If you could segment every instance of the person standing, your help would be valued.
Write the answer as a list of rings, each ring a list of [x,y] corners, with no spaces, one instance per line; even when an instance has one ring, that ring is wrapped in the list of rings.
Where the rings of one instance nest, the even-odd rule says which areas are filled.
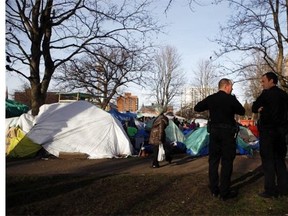
[[[259,196],[266,198],[278,197],[280,195],[288,195],[288,184],[287,169],[285,159],[287,150],[286,137],[288,134],[288,94],[277,86],[278,78],[276,74],[272,72],[267,72],[262,76],[261,80],[263,91],[253,104],[252,109],[252,113],[260,113],[259,121],[257,125],[259,132],[259,140],[261,161],[264,174],[264,192],[260,193]]]
[[[225,200],[233,198],[237,196],[238,192],[230,189],[231,181],[231,177],[233,170],[233,164],[236,154],[236,137],[239,129],[235,119],[235,114],[241,115],[245,115],[245,109],[233,94],[231,95],[233,85],[232,81],[226,78],[222,78],[218,84],[218,92],[210,95],[195,105],[194,110],[197,112],[209,111],[210,118],[208,122],[207,129],[210,134],[209,139],[209,188],[213,196],[217,198],[220,194],[220,199]],[[218,168],[221,160],[220,183],[219,178]]]
[[[155,168],[159,168],[158,154],[159,150],[159,145],[162,144],[165,151],[165,158],[170,164],[172,160],[171,151],[167,143],[166,142],[166,135],[165,130],[166,128],[169,124],[169,119],[164,115],[164,111],[166,110],[163,110],[156,118],[153,123],[150,133],[149,138],[149,144],[152,144],[153,146],[153,152],[152,156],[153,158],[152,167]]]

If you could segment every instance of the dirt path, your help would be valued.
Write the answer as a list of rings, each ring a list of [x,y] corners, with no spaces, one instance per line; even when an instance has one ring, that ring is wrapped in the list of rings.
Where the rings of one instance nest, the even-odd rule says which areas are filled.
[[[171,164],[164,162],[160,162],[160,169],[151,169],[151,157],[134,157],[114,159],[96,159],[92,160],[86,159],[65,159],[53,158],[31,159],[12,161],[6,161],[6,175],[10,176],[19,175],[49,175],[69,174],[78,175],[95,174],[99,175],[118,174],[145,174],[166,173],[179,175],[181,174],[198,173],[208,173],[208,156],[195,158],[184,154],[174,155],[174,159]],[[259,154],[255,153],[253,157],[249,157],[241,155],[237,155],[234,164],[234,173],[242,173],[242,174],[253,171],[261,165]]]

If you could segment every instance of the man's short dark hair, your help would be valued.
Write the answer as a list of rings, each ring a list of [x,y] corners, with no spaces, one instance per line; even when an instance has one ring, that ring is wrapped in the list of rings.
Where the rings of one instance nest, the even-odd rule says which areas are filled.
[[[232,86],[232,81],[230,79],[224,78],[220,80],[218,84],[218,89],[222,88],[224,85],[230,85],[231,84]]]
[[[262,76],[266,76],[269,81],[272,79],[274,84],[277,84],[278,83],[278,79],[277,75],[273,72],[268,72],[266,73]]]

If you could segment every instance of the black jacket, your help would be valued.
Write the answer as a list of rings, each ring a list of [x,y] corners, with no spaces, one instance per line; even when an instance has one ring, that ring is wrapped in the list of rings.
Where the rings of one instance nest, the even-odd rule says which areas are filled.
[[[224,124],[235,125],[235,114],[242,115],[246,114],[245,113],[245,109],[237,99],[234,95],[228,94],[221,90],[209,96],[204,99],[195,105],[194,109],[196,112],[200,112],[204,111],[209,110],[211,124],[217,124],[219,123]]]
[[[260,113],[260,122],[261,126],[266,127],[271,127],[282,126],[287,125],[288,121],[288,95],[287,93],[276,86],[273,87],[267,90],[263,90],[261,94],[252,105],[252,112],[254,113],[258,113],[258,109],[263,106],[263,110]]]

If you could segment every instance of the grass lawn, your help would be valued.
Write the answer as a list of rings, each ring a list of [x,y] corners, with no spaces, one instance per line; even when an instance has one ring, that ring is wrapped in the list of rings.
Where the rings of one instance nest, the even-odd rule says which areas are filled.
[[[208,182],[208,178],[207,174],[190,174],[180,175],[158,174],[141,174],[133,175],[121,174],[119,175],[98,176],[96,175],[58,175],[46,177],[36,176],[30,176],[6,177],[6,215],[151,215],[252,215],[288,215],[288,197],[283,197],[276,199],[264,199],[256,195],[263,190],[263,175],[258,175],[243,177],[237,179],[237,174],[234,183],[239,189],[239,197],[225,202],[211,196],[207,187]]]

